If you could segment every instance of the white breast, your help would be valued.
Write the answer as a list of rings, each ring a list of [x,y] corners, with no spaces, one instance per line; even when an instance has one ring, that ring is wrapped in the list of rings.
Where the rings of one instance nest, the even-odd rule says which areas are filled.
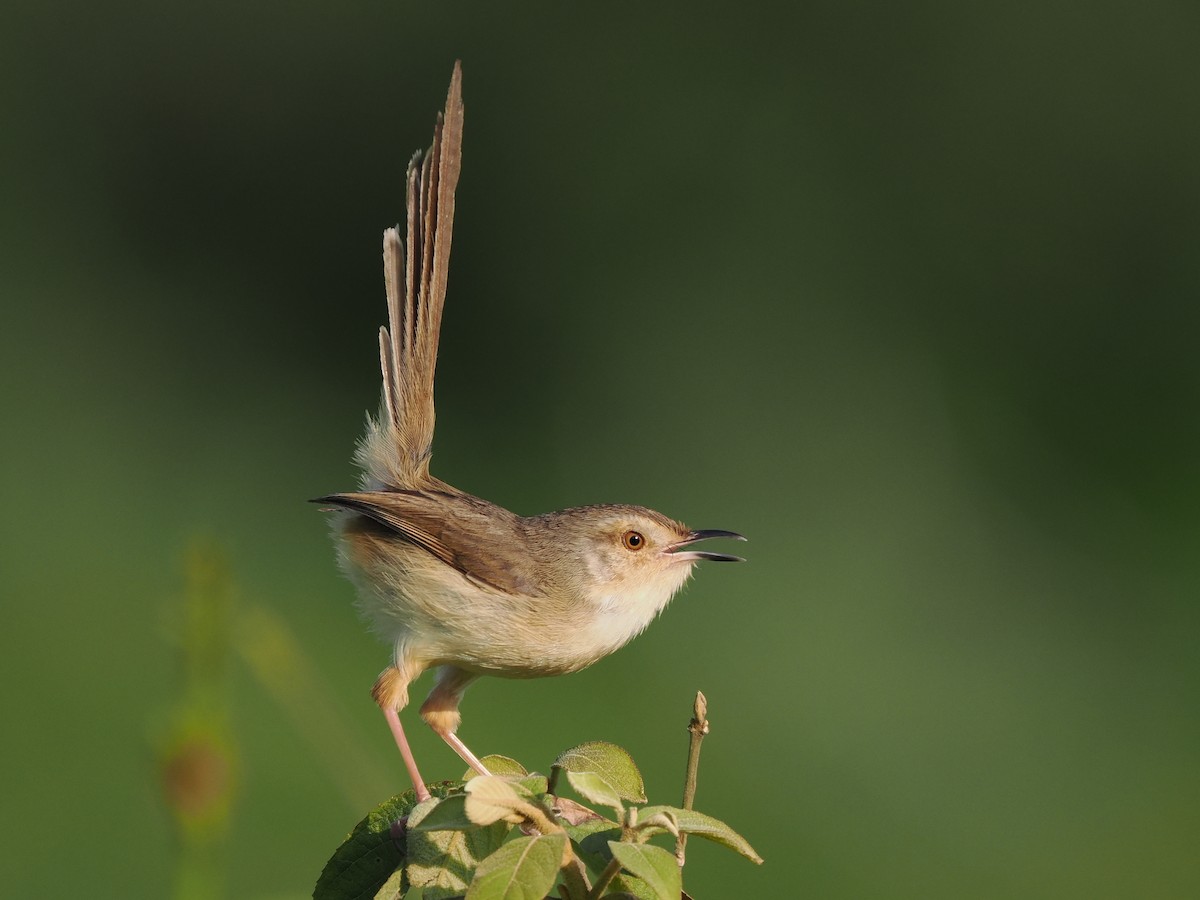
[[[680,565],[657,579],[630,587],[616,593],[600,590],[594,598],[595,614],[589,628],[589,639],[602,651],[599,655],[610,653],[623,646],[643,631],[664,608],[687,579],[691,571],[691,565]]]

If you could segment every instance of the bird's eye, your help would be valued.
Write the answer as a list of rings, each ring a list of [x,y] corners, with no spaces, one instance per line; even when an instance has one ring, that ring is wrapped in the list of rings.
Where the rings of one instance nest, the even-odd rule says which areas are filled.
[[[642,534],[636,531],[631,530],[624,533],[622,541],[626,549],[633,551],[641,550],[645,543],[645,539]]]

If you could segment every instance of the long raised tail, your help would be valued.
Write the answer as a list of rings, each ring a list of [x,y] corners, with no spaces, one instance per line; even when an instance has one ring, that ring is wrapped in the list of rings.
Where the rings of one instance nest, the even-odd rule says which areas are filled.
[[[461,95],[461,65],[456,61],[444,113],[438,115],[433,141],[425,155],[416,154],[408,166],[406,236],[403,240],[395,227],[384,232],[383,253],[389,326],[380,328],[379,340],[382,389],[379,419],[370,421],[355,458],[364,470],[363,484],[366,489],[415,488],[439,483],[428,474],[435,420],[434,379],[453,228],[454,193],[460,172],[464,106]]]

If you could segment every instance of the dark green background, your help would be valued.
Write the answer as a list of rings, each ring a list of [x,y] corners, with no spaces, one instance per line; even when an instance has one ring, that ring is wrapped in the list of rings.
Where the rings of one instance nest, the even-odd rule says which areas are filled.
[[[537,682],[483,681],[466,698],[463,737],[478,753],[505,752],[543,770],[558,750],[593,737],[624,744],[642,764],[652,800],[678,799],[691,692],[707,691],[714,726],[704,750],[697,806],[737,826],[768,860],[761,869],[703,842],[692,842],[687,880],[697,897],[1192,897],[1200,890],[1200,663],[1197,656],[1200,471],[1200,84],[1194,4],[932,3],[612,4],[584,12],[565,4],[31,4],[7,11],[0,41],[2,358],[0,453],[4,790],[0,888],[6,896],[167,896],[174,868],[170,820],[158,797],[153,748],[180,688],[175,651],[165,637],[189,542],[204,534],[227,546],[243,604],[267,606],[290,624],[374,772],[353,772],[378,799],[403,785],[402,769],[366,690],[388,656],[357,621],[312,496],[355,484],[349,453],[378,391],[374,333],[384,314],[379,235],[401,216],[403,163],[428,140],[456,56],[464,60],[467,134],[440,372],[435,474],[523,513],[605,500],[644,503],[693,524],[745,532],[748,565],[706,568],[642,639],[582,675]],[[238,898],[306,897],[324,859],[363,811],[243,665],[233,671],[234,726],[241,766],[225,885]],[[410,728],[428,778],[456,777],[462,766],[425,728]]]

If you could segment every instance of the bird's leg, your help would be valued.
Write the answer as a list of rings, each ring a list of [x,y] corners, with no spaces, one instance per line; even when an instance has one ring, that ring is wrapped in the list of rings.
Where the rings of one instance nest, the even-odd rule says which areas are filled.
[[[479,775],[491,775],[489,771],[455,734],[462,720],[458,707],[466,688],[480,676],[450,665],[444,665],[439,668],[435,686],[420,709],[421,718]]]
[[[401,755],[413,785],[417,802],[423,802],[431,797],[429,792],[418,769],[399,718],[397,710],[387,707],[383,711]]]
[[[491,776],[490,772],[465,744],[459,739],[455,733],[451,732],[440,735],[446,742],[468,765],[473,770],[480,775]]]
[[[381,673],[372,689],[372,696],[383,711],[401,755],[413,786],[417,802],[428,800],[431,796],[421,776],[399,718],[398,711],[406,705],[408,700],[407,688],[408,680],[397,667],[390,667]]]

